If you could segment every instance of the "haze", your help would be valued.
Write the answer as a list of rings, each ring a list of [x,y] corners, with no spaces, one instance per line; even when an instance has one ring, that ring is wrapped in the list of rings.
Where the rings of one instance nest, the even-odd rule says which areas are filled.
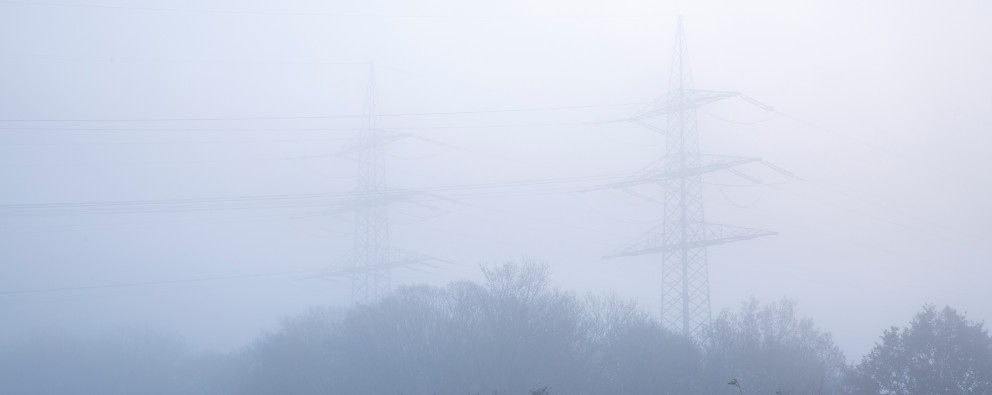
[[[85,336],[127,323],[173,331],[195,350],[225,352],[245,347],[262,333],[315,306],[350,307],[351,281],[318,276],[344,263],[352,245],[353,213],[332,210],[349,199],[305,200],[306,204],[243,201],[209,204],[196,199],[346,193],[357,188],[358,163],[340,155],[359,129],[370,69],[374,69],[379,127],[411,135],[384,148],[388,185],[431,194],[389,206],[391,245],[446,261],[392,270],[393,286],[483,279],[478,266],[532,258],[549,264],[552,285],[579,294],[617,294],[656,316],[660,308],[659,254],[604,260],[606,254],[661,222],[661,203],[614,189],[596,189],[597,177],[629,174],[663,157],[665,136],[623,120],[667,91],[678,14],[682,16],[696,89],[742,92],[768,109],[735,97],[697,110],[701,152],[756,157],[788,172],[750,165],[739,169],[761,184],[724,172],[705,176],[704,199],[707,220],[775,231],[778,235],[709,248],[709,284],[713,316],[752,298],[771,302],[786,297],[834,339],[849,361],[860,361],[889,326],[902,326],[926,304],[951,305],[976,322],[992,320],[991,176],[988,171],[992,97],[992,4],[976,0],[951,2],[525,1],[319,2],[315,1],[0,1],[0,346],[41,330]],[[635,192],[660,200],[660,189],[644,186]],[[576,179],[576,183],[533,185],[526,181]],[[165,209],[141,201],[181,200]],[[463,186],[509,182],[507,187],[474,189]],[[112,202],[92,211],[77,203]],[[71,203],[68,209],[50,209],[50,203]]]

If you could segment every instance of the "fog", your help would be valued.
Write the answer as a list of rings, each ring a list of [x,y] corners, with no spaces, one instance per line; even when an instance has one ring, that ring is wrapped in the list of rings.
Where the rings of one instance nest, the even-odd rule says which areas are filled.
[[[742,311],[752,298],[763,305],[787,298],[855,364],[871,351],[887,328],[905,326],[925,305],[950,306],[976,323],[992,319],[991,176],[988,172],[992,99],[992,4],[975,0],[953,2],[517,1],[320,2],[316,1],[0,1],[0,347],[12,347],[41,332],[91,339],[125,327],[151,328],[173,336],[195,352],[223,355],[244,349],[316,308],[342,312],[353,306],[351,278],[328,275],[349,266],[355,226],[354,197],[361,163],[341,152],[354,146],[374,73],[376,127],[400,136],[382,149],[385,181],[390,187],[422,193],[389,205],[389,245],[438,259],[391,269],[392,289],[470,281],[485,285],[484,270],[508,262],[545,262],[553,292],[630,301],[651,320],[660,315],[661,254],[602,258],[662,222],[664,190],[657,185],[602,188],[664,157],[666,136],[627,120],[668,91],[678,16],[682,19],[695,89],[743,93],[696,109],[701,153],[762,158],[774,168],[754,162],[737,168],[745,177],[724,171],[705,174],[702,199],[707,221],[774,231],[776,235],[707,248],[711,317]],[[450,386],[438,393],[492,392],[495,388]]]

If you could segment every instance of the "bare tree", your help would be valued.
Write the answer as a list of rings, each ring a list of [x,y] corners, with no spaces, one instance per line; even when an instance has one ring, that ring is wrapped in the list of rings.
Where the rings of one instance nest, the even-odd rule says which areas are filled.
[[[797,315],[795,302],[787,299],[762,307],[755,299],[744,304],[738,313],[723,312],[713,323],[709,331],[710,336],[705,345],[707,370],[713,393],[744,393],[739,383],[747,383],[749,393],[820,394],[833,394],[839,391],[845,358],[828,333],[819,331],[809,319],[801,318]],[[730,382],[731,388],[726,386],[727,378],[735,378]]]

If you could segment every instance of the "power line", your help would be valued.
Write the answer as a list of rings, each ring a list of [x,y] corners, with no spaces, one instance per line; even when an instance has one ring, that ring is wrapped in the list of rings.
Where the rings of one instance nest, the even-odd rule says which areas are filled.
[[[360,119],[364,115],[316,115],[312,116],[269,116],[247,117],[193,117],[161,118],[111,118],[99,119],[95,118],[61,119],[0,119],[0,122],[112,122],[176,122],[199,121],[240,121],[263,120],[296,120],[319,119]],[[553,111],[600,108],[633,106],[644,105],[644,102],[635,102],[633,103],[625,103],[544,107],[495,109],[456,111],[422,112],[394,113],[377,114],[377,117],[401,117],[459,115],[518,112]]]
[[[118,10],[166,13],[218,14],[243,15],[295,16],[311,16],[357,18],[391,17],[386,15],[372,14],[343,14],[299,11],[259,11],[185,8],[153,7],[95,4],[70,3],[35,1],[2,0],[0,3],[6,4],[41,7],[57,7],[87,9]]]
[[[871,211],[886,210],[893,214],[919,222],[925,223],[928,227],[935,227],[940,229],[932,234],[946,237],[946,233],[953,233],[975,241],[982,240],[980,236],[967,232],[963,229],[952,227],[916,213],[900,209],[890,201],[885,202],[874,200],[858,195],[853,192],[844,189],[836,185],[821,179],[810,178],[810,176],[806,175],[802,177],[797,177],[798,180],[823,189],[835,192],[846,198],[860,202],[865,205],[872,206]]]
[[[86,290],[121,288],[175,284],[228,280],[270,277],[312,273],[318,272],[315,270],[299,270],[297,271],[290,271],[250,274],[208,277],[189,279],[181,279],[137,282],[119,283],[95,285],[75,286],[46,288],[14,290],[0,291],[0,295],[34,294]]]
[[[96,4],[69,3],[37,1],[0,0],[1,4],[19,5],[41,7],[56,7],[132,11],[166,13],[217,14],[257,16],[301,16],[347,18],[386,18],[409,19],[531,19],[554,18],[597,19],[647,19],[673,16],[660,14],[616,15],[456,15],[445,15],[415,14],[400,15],[356,13],[335,13],[312,11],[261,11],[239,10],[206,9],[132,6]]]
[[[65,146],[88,145],[175,145],[198,144],[232,144],[281,143],[317,142],[341,141],[345,138],[305,138],[301,139],[272,139],[230,140],[196,140],[146,141],[83,141],[29,142],[0,142],[0,146]]]
[[[904,153],[898,152],[872,143],[866,140],[842,133],[836,131],[807,120],[783,113],[776,110],[774,112],[788,119],[806,126],[811,130],[817,131],[823,135],[841,138],[895,158],[901,159],[905,163],[923,170],[935,171],[951,177],[960,177],[959,172],[952,171],[928,160],[920,160]],[[972,179],[972,181],[979,182],[986,185],[992,185],[985,180],[979,179]]]
[[[71,56],[24,54],[6,54],[4,61],[31,59],[38,61],[53,61],[120,64],[127,63],[174,64],[221,64],[226,65],[239,64],[262,65],[308,65],[331,66],[368,66],[370,62],[357,62],[309,60],[273,60],[251,59],[195,59],[138,57],[128,56],[121,57],[117,56]]]
[[[809,224],[796,222],[797,218],[801,218],[803,216],[787,216],[783,217],[774,215],[769,215],[767,211],[761,210],[754,207],[737,207],[733,205],[725,200],[713,200],[707,199],[708,202],[720,204],[726,204],[732,207],[739,208],[739,212],[758,218],[775,221],[786,224],[819,234],[838,241],[844,241],[864,247],[885,252],[893,257],[904,258],[901,254],[892,249],[876,243],[870,243],[851,235],[847,233],[830,231],[823,227]],[[814,247],[826,252],[835,252],[836,250],[825,248],[820,244],[815,244]],[[835,243],[827,243],[831,245],[838,245]]]
[[[328,128],[324,127],[313,127],[295,128],[291,127],[273,128],[144,128],[140,127],[120,128],[92,128],[70,127],[0,127],[0,131],[71,131],[94,132],[142,132],[146,131],[151,132],[262,132],[269,131],[280,132],[309,131],[318,132],[322,131],[345,132],[357,132],[357,127]],[[605,121],[568,122],[532,123],[493,124],[433,126],[380,127],[379,130],[447,130],[470,129],[489,129],[512,128],[539,127],[578,126],[600,125],[623,122],[619,121],[606,120]]]
[[[189,198],[51,203],[25,204],[8,204],[0,205],[0,216],[48,215],[59,214],[104,214],[215,210],[220,209],[313,207],[322,207],[338,202],[329,199],[360,198],[366,193],[359,191],[342,192],[252,195],[205,198]],[[522,193],[549,192],[549,187],[585,182],[598,182],[621,179],[631,174],[600,175],[485,183],[444,185],[406,190],[389,190],[390,194],[398,195],[402,194],[417,195],[433,192],[468,192],[463,198],[513,196]],[[532,189],[513,192],[512,188],[528,187]]]
[[[871,210],[866,210],[850,207],[831,200],[820,198],[810,194],[802,193],[775,185],[768,185],[770,188],[803,198],[822,206],[849,213],[860,218],[868,218],[881,223],[910,232],[920,233],[929,237],[942,239],[947,242],[959,244],[964,244],[959,237],[953,237],[947,233],[956,233],[961,236],[966,234],[940,225],[919,216],[898,212],[891,204],[884,206],[875,205]],[[901,222],[890,217],[877,213],[881,207],[887,209],[898,218],[906,222]],[[920,227],[909,224],[913,220],[926,222],[928,227]],[[825,189],[831,189],[807,180],[799,179]],[[865,199],[855,199],[867,203],[872,204]],[[944,229],[932,229],[932,227],[939,227]],[[835,189],[836,192],[841,192]]]

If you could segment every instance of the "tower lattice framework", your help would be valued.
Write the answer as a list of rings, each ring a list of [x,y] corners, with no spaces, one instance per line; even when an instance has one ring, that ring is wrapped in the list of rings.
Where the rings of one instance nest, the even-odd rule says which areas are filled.
[[[352,277],[352,298],[354,303],[367,303],[375,301],[390,287],[390,269],[383,264],[388,262],[389,244],[389,206],[383,201],[387,191],[386,186],[384,159],[385,153],[375,115],[377,103],[374,70],[370,69],[361,127],[357,140],[359,168],[355,213],[352,266],[359,271]]]
[[[386,179],[385,146],[410,135],[385,131],[377,125],[377,99],[374,68],[370,68],[360,128],[353,144],[337,154],[358,161],[358,174],[354,200],[349,206],[341,207],[340,211],[354,211],[353,248],[345,260],[322,275],[326,277],[347,277],[351,279],[351,298],[353,304],[363,305],[378,302],[391,290],[391,272],[393,268],[432,261],[445,261],[425,255],[394,248],[390,244],[389,205],[418,195],[417,191],[389,188]]]
[[[707,250],[708,246],[775,234],[768,231],[705,222],[702,178],[705,173],[721,170],[736,172],[733,166],[762,161],[757,158],[701,154],[699,147],[699,138],[695,108],[699,106],[741,95],[736,92],[695,90],[689,66],[682,21],[679,17],[673,58],[667,94],[632,116],[629,120],[666,135],[665,156],[660,160],[637,172],[632,177],[611,185],[620,189],[642,184],[658,184],[664,188],[663,223],[612,252],[607,258],[655,253],[661,253],[661,322],[665,328],[695,338],[701,338],[711,319]],[[659,117],[665,117],[664,127],[657,126],[649,121]]]

